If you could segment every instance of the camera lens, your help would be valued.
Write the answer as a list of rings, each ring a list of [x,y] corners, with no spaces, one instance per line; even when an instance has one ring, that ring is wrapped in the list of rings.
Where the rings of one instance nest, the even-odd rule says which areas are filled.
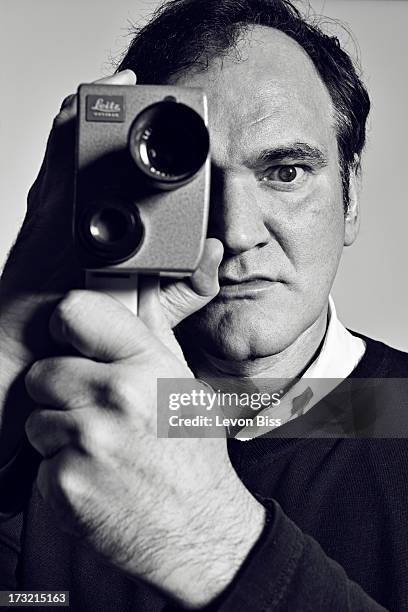
[[[95,213],[90,220],[90,232],[93,238],[102,244],[113,244],[122,240],[126,235],[128,230],[126,217],[123,215],[122,211],[112,208],[105,208]]]
[[[206,161],[209,149],[209,138],[208,131],[201,116],[191,108],[186,105],[172,101],[164,100],[146,108],[137,116],[131,128],[129,136],[129,145],[131,154],[139,169],[160,187],[167,188],[174,188],[192,179]]]
[[[104,264],[111,263],[119,263],[131,257],[138,250],[143,238],[143,226],[135,206],[116,201],[117,202],[99,202],[89,206],[81,218],[79,225],[79,235],[83,244],[96,260],[101,260]]]

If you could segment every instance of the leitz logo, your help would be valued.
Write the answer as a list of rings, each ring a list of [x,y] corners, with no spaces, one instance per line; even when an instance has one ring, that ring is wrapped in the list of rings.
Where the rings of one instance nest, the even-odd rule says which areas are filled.
[[[95,102],[91,109],[91,110],[105,114],[112,115],[113,112],[116,117],[121,110],[121,105],[117,103],[112,100],[106,100],[103,98],[98,98]]]
[[[123,122],[125,119],[125,105],[123,96],[112,96],[88,95],[86,101],[86,121]]]

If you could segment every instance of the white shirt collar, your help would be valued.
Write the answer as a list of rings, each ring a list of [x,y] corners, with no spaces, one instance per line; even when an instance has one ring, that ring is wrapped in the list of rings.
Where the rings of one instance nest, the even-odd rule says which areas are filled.
[[[365,353],[366,346],[363,340],[352,335],[342,324],[338,319],[335,306],[331,296],[329,296],[328,319],[328,324],[322,348],[316,358],[305,372],[300,380],[292,386],[282,398],[279,406],[265,408],[256,415],[280,420],[281,425],[303,414],[340,384],[355,368]],[[253,425],[245,427],[238,432],[235,437],[243,440],[247,440],[269,432],[272,428],[267,425],[257,425],[255,416]],[[297,399],[304,394],[305,405],[294,413],[292,400]]]
[[[365,344],[362,339],[352,335],[343,325],[338,318],[335,306],[332,297],[329,295],[328,320],[328,324],[323,345],[321,350],[318,356],[305,372],[302,378],[332,378],[345,379],[355,368],[364,354],[365,350]]]

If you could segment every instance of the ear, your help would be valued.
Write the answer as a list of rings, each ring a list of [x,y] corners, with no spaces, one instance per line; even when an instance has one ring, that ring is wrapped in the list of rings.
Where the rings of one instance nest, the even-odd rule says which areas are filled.
[[[358,234],[360,226],[360,199],[361,183],[358,171],[359,163],[359,159],[357,155],[355,155],[354,163],[352,168],[350,168],[349,187],[349,203],[347,211],[345,215],[345,223],[344,246],[349,246],[353,244]]]

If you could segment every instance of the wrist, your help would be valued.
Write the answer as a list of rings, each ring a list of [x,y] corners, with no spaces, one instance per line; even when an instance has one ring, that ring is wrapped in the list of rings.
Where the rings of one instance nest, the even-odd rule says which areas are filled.
[[[186,609],[197,609],[208,605],[222,594],[229,586],[259,538],[265,526],[265,510],[239,482],[241,489],[234,500],[228,499],[213,514],[210,507],[205,512],[205,521],[201,515],[200,526],[196,526],[194,539],[190,539],[190,545],[186,541],[185,534],[180,533],[177,540],[184,543],[184,549],[173,555],[171,561],[172,568],[166,575],[159,578],[160,586],[173,597]],[[167,565],[161,564],[162,570]]]

